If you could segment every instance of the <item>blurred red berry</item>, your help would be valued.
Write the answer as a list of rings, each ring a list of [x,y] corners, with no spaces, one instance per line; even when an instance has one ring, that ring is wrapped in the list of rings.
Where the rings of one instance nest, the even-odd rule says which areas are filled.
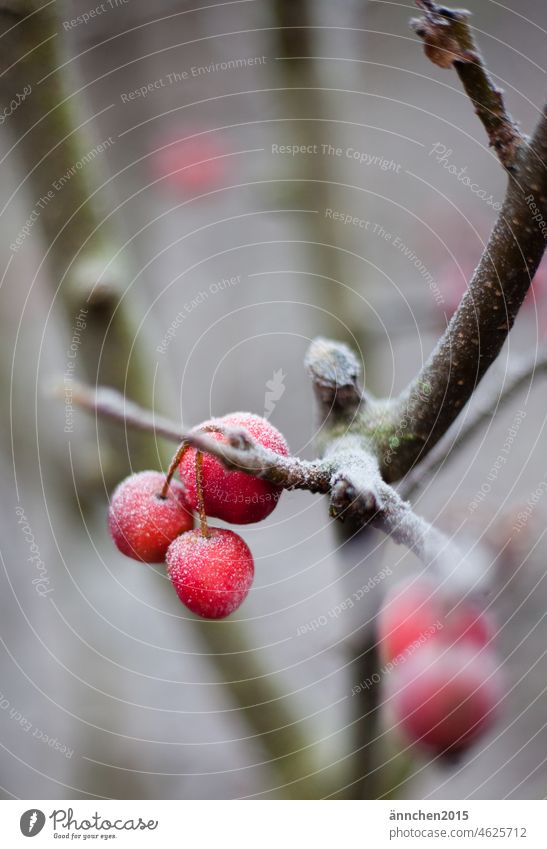
[[[459,642],[469,642],[478,649],[486,645],[492,637],[492,628],[488,616],[476,602],[465,599],[458,603],[443,595],[432,580],[423,578],[400,583],[393,587],[386,597],[378,616],[378,636],[383,657],[389,661],[408,653],[429,641],[442,641],[444,645],[449,646]]]
[[[485,651],[477,655],[472,645],[459,644],[443,651],[436,645],[427,645],[417,650],[411,657],[396,668],[389,677],[388,687],[390,704],[396,721],[403,732],[412,742],[428,748],[439,754],[463,750],[493,724],[498,704],[502,696],[501,676],[493,656]]]

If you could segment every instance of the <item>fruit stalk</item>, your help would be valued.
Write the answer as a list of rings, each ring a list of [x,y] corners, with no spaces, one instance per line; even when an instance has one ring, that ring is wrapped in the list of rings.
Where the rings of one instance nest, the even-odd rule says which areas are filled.
[[[203,454],[201,451],[197,451],[195,460],[196,482],[198,505],[198,510],[202,535],[205,539],[209,536],[209,532],[205,510],[205,507],[203,491]]]
[[[162,498],[166,497],[173,476],[179,465],[181,460],[189,446],[188,441],[183,441],[177,450],[171,461],[165,477],[165,480],[160,493]]]

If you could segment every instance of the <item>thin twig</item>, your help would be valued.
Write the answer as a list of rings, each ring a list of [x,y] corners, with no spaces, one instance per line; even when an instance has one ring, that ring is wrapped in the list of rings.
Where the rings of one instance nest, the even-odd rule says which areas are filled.
[[[424,42],[425,53],[433,63],[443,68],[454,67],[488,135],[489,140],[503,166],[508,169],[512,168],[519,148],[525,141],[518,127],[506,109],[501,90],[497,88],[487,69],[476,45],[468,21],[471,14],[465,10],[446,9],[429,0],[416,0],[416,5],[426,13],[423,18],[411,21],[411,25]]]
[[[71,403],[81,409],[130,427],[152,433],[178,443],[184,442],[221,460],[227,468],[236,469],[272,482],[286,489],[304,489],[314,493],[328,493],[332,469],[327,461],[307,461],[294,457],[285,457],[257,443],[242,429],[225,429],[226,441],[214,440],[205,433],[198,431],[185,432],[173,421],[155,414],[126,399],[122,394],[113,389],[102,387],[94,388],[75,382],[71,386]],[[64,385],[60,382],[51,389],[56,397],[64,397]]]

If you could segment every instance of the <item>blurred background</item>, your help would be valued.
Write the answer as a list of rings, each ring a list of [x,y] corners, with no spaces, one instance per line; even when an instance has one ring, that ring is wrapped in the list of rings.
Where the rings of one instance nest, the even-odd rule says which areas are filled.
[[[454,73],[429,64],[407,22],[416,12],[411,3],[304,0],[237,0],[205,4],[133,0],[39,4],[5,0],[1,4],[2,56],[0,135],[1,246],[0,275],[1,414],[0,781],[2,798],[543,798],[547,794],[545,504],[537,497],[523,530],[510,540],[513,517],[530,501],[547,474],[541,375],[492,420],[415,498],[416,510],[443,527],[455,522],[489,547],[489,577],[507,689],[495,728],[456,762],[416,753],[391,727],[389,710],[351,692],[365,676],[374,615],[391,581],[421,568],[414,557],[373,532],[350,539],[336,534],[324,498],[287,492],[266,522],[241,531],[256,559],[256,582],[244,606],[226,622],[200,621],[179,604],[162,567],[141,565],[118,554],[107,533],[106,510],[112,488],[130,470],[166,468],[173,445],[102,422],[71,408],[74,380],[106,384],[186,426],[240,408],[266,416],[284,433],[294,454],[313,459],[316,418],[303,358],[311,338],[320,334],[347,341],[360,354],[369,391],[388,396],[401,390],[428,355],[466,287],[503,198],[505,179]],[[544,98],[547,11],[542,0],[469,1],[477,38],[514,117],[530,132]],[[541,269],[499,362],[501,376],[513,356],[546,341],[547,273]],[[517,431],[503,468],[487,478],[512,426]],[[61,382],[63,398],[52,398],[51,381]],[[472,506],[487,479],[492,488]]]

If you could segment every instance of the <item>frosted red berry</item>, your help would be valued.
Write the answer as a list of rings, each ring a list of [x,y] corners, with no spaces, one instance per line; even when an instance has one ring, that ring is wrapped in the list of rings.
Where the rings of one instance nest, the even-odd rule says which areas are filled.
[[[281,487],[239,471],[230,471],[224,468],[220,461],[210,455],[204,454],[202,469],[203,492],[205,511],[207,515],[221,519],[232,524],[244,524],[261,521],[271,513],[277,504],[282,491]],[[282,434],[264,418],[250,413],[232,413],[221,418],[209,420],[193,429],[199,432],[212,427],[243,428],[260,444],[284,456],[288,455],[288,445]],[[188,502],[194,509],[198,509],[195,466],[196,450],[191,448],[185,453],[180,464],[180,475],[186,489]],[[220,433],[210,432],[211,438],[220,441],[225,441],[225,437]]]
[[[191,611],[204,618],[221,619],[231,614],[242,604],[248,593],[254,577],[254,565],[251,552],[242,538],[230,529],[210,528],[207,537],[198,529],[182,534],[168,548],[166,560],[168,574],[180,599]]]
[[[464,750],[493,724],[502,695],[501,677],[494,657],[488,651],[477,654],[470,644],[459,644],[443,651],[434,644],[418,649],[412,657],[396,667],[389,677],[389,704],[397,726],[410,741],[428,748],[439,754]]]
[[[429,641],[441,641],[447,646],[460,642],[469,642],[479,649],[485,646],[492,637],[492,627],[490,619],[481,607],[471,599],[464,599],[458,603],[441,592],[432,580],[425,578],[397,584],[387,595],[378,616],[378,636],[383,657],[388,661],[408,654]]]
[[[162,498],[160,494],[166,477],[160,472],[152,471],[145,471],[134,474],[122,481],[113,493],[109,509],[108,519],[110,532],[117,547],[122,553],[139,561],[155,563],[164,561],[168,546],[180,534],[191,529],[194,523],[192,514],[185,498],[184,488],[178,481],[171,481],[166,497]]]

